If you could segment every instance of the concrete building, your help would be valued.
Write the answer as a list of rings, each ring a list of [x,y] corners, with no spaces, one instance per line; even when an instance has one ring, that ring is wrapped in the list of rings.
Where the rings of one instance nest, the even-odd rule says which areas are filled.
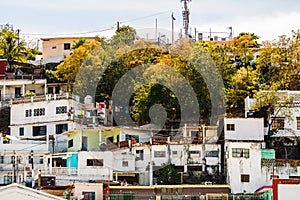
[[[49,38],[51,37],[47,38],[41,38],[42,42],[42,49],[43,59],[45,59],[63,56],[66,57],[70,55],[73,44],[83,38],[87,41],[91,42],[95,41],[95,37],[55,37]]]
[[[64,134],[68,136],[68,152],[64,153],[49,155],[47,166],[42,171],[43,175],[56,175],[58,184],[68,183],[72,180],[87,182],[93,180],[98,180],[106,181],[130,179],[141,185],[150,185],[154,184],[153,171],[161,168],[169,164],[174,164],[181,174],[189,172],[206,173],[212,175],[220,174],[221,170],[221,157],[220,144],[209,143],[203,144],[202,134],[198,127],[189,128],[185,127],[182,131],[181,135],[164,137],[157,136],[149,138],[150,141],[137,142],[136,138],[132,138],[123,141],[117,139],[119,134],[114,131],[119,129],[107,128],[85,130],[71,131]],[[192,130],[197,130],[198,136],[193,137],[189,136],[183,137],[182,135],[191,135]],[[126,128],[126,134],[133,135],[137,132],[130,134],[128,128]]]
[[[227,179],[227,183],[231,185],[231,189],[233,193],[253,193],[259,188],[267,184],[263,178],[261,165],[260,165],[262,156],[261,155],[261,150],[264,144],[264,136],[263,119],[259,119],[229,118],[224,119],[225,128],[225,146]]]
[[[25,144],[24,140],[31,141],[35,141],[34,144],[39,142],[41,149],[44,143],[44,150],[51,152],[57,152],[66,151],[67,146],[66,141],[67,137],[60,134],[66,131],[78,128],[78,124],[73,121],[74,117],[74,113],[70,110],[80,110],[80,104],[75,97],[67,93],[63,94],[52,94],[28,97],[12,99],[10,113],[11,113],[10,130],[10,136],[16,138],[15,140],[10,140],[10,144],[16,146],[19,144]]]
[[[274,101],[278,102],[272,116],[268,116],[269,118],[269,122],[271,125],[271,130],[276,130],[274,137],[300,137],[300,91],[294,91],[284,90],[282,91],[278,91],[274,92],[268,91],[261,92],[268,94]],[[255,113],[255,106],[259,99],[252,99],[248,97],[245,100],[245,113],[246,117],[251,113]],[[268,132],[269,127],[265,127],[265,134],[269,133]]]

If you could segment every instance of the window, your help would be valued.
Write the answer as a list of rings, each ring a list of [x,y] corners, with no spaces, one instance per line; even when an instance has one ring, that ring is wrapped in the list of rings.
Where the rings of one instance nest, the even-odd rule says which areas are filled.
[[[219,151],[206,151],[206,157],[218,157],[219,153]]]
[[[48,94],[53,94],[54,92],[53,87],[48,87]]]
[[[55,94],[59,94],[60,90],[60,88],[61,87],[57,86],[55,88]]]
[[[228,132],[229,131],[235,131],[235,124],[227,124],[226,128]]]
[[[166,157],[166,152],[164,151],[154,151],[154,157]]]
[[[128,161],[122,161],[122,167],[128,167],[129,165]]]
[[[6,175],[4,177],[4,184],[11,184],[12,182],[12,176]]]
[[[57,124],[56,127],[56,134],[60,134],[66,131],[68,131],[68,124]]]
[[[56,49],[56,46],[52,46],[52,49]]]
[[[41,116],[45,115],[45,108],[36,108],[38,109],[34,109],[34,114],[32,115],[37,116]]]
[[[176,151],[172,151],[172,155],[177,156],[178,152]]]
[[[232,157],[240,157],[249,158],[249,149],[237,148],[233,148],[232,151]]]
[[[144,156],[143,151],[143,150],[136,150],[136,160],[143,160],[143,156],[144,158],[143,154]]]
[[[198,133],[199,135],[198,131],[191,131],[191,137],[198,137]]]
[[[272,121],[272,129],[274,129],[283,130],[284,128],[284,118],[278,118],[280,117],[276,118],[273,118]]]
[[[21,88],[15,88],[15,98],[17,98],[21,97]]]
[[[4,156],[0,156],[0,164],[4,164]]]
[[[71,44],[69,43],[64,43],[64,50],[70,50],[71,48]]]
[[[73,139],[72,139],[68,141],[68,148],[74,147],[73,146]]]
[[[20,127],[19,130],[19,136],[24,136],[24,127]]]
[[[62,114],[67,113],[67,106],[58,106],[60,107],[56,107],[56,114]]]
[[[25,117],[31,117],[32,115],[32,110],[30,109],[28,110],[26,110],[25,113]]]
[[[87,200],[95,200],[96,199],[95,196],[95,192],[82,192],[83,196],[84,194],[84,199]]]
[[[297,123],[297,130],[300,130],[300,117],[296,117]]]
[[[46,135],[47,129],[47,127],[45,126],[33,126],[33,136],[42,136]]]
[[[199,155],[202,153],[199,151],[190,151],[190,154]]]
[[[103,166],[103,159],[87,159],[87,166]]]
[[[241,182],[250,182],[250,175],[246,174],[248,175],[245,174],[241,174]]]
[[[39,159],[39,164],[43,164],[44,162],[43,156],[40,156]]]

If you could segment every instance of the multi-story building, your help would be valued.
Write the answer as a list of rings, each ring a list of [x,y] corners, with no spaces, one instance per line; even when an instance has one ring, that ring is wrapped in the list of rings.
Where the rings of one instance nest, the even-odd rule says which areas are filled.
[[[11,100],[11,107],[10,111],[11,115],[10,122],[10,136],[19,139],[17,140],[11,140],[10,143],[16,146],[21,143],[24,143],[25,140],[30,141],[40,142],[45,144],[45,150],[48,152],[57,152],[66,151],[66,136],[60,134],[62,133],[77,128],[77,124],[74,120],[74,110],[81,110],[80,105],[74,96],[70,95],[67,92],[62,94],[51,94],[28,97],[18,98]]]
[[[243,192],[251,193],[255,192],[259,188],[267,184],[263,178],[261,164],[261,157],[262,159],[261,150],[264,145],[264,133],[263,118],[256,119],[252,118],[249,119],[245,118],[226,118],[224,121],[225,126],[224,130],[225,136],[225,154],[227,179],[227,183],[231,185],[231,191],[234,193],[245,193]]]
[[[63,134],[68,136],[68,152],[64,153],[49,155],[48,163],[42,172],[48,175],[57,175],[56,179],[59,184],[65,184],[73,180],[84,182],[88,182],[92,180],[109,180],[107,181],[129,179],[142,185],[151,185],[156,181],[153,177],[153,171],[170,164],[174,164],[182,177],[189,172],[194,173],[203,173],[212,175],[218,175],[221,170],[221,148],[220,144],[212,143],[202,143],[208,139],[203,139],[202,130],[213,130],[208,128],[196,127],[186,127],[180,130],[176,136],[150,136],[147,141],[143,135],[144,140],[136,141],[139,139],[134,137],[128,137],[137,134],[137,128],[132,128],[133,133],[130,135],[130,128],[127,127],[125,132],[121,129],[106,128],[70,131]],[[120,135],[120,133],[124,134],[125,141]],[[212,134],[204,134],[211,138]]]

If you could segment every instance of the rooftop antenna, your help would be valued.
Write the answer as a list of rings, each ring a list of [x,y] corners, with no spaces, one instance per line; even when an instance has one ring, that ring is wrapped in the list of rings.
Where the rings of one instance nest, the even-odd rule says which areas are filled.
[[[183,21],[183,26],[185,37],[186,38],[190,37],[189,36],[189,16],[190,12],[187,5],[188,2],[191,2],[191,0],[181,0],[182,3],[183,1],[183,8],[184,10],[182,11]]]

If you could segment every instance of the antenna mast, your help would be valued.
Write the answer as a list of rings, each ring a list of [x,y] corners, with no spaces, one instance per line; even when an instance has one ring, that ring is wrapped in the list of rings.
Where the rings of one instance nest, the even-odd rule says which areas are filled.
[[[189,36],[189,16],[190,12],[187,5],[188,2],[191,2],[191,0],[181,0],[182,3],[183,1],[183,8],[184,10],[182,11],[183,21],[183,26],[185,37],[186,38],[190,37]]]

